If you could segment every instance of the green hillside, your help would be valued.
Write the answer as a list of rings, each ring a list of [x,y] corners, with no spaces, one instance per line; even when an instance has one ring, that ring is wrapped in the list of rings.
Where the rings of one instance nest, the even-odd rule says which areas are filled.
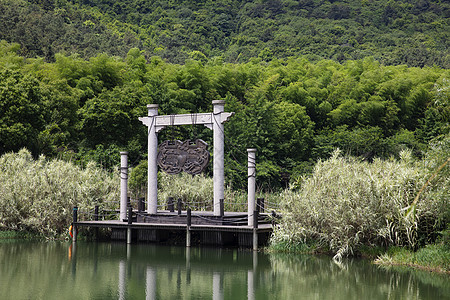
[[[450,2],[437,0],[365,1],[356,0],[336,1],[312,0],[267,0],[249,1],[221,0],[217,1],[165,0],[122,0],[0,0],[0,39],[19,43],[22,47],[22,54],[28,57],[41,56],[52,62],[56,53],[63,52],[67,54],[76,53],[87,59],[101,52],[124,57],[130,48],[137,47],[144,50],[147,58],[157,55],[173,63],[183,63],[188,58],[204,60],[220,57],[226,62],[238,63],[247,62],[255,56],[269,61],[275,58],[282,58],[304,56],[309,60],[332,59],[340,62],[371,56],[384,65],[433,66],[450,67]]]

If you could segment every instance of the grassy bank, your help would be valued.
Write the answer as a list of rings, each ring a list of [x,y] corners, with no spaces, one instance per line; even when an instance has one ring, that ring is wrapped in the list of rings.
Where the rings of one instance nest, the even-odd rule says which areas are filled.
[[[0,242],[3,242],[11,240],[40,240],[44,238],[41,234],[40,234],[24,231],[0,230]]]
[[[374,261],[374,263],[385,267],[396,266],[404,266],[416,268],[429,271],[450,274],[450,228],[446,228],[448,230],[442,231],[437,243],[426,245],[415,252],[403,247],[392,247],[377,257]]]
[[[450,248],[447,242],[441,242],[439,243],[426,245],[416,251],[412,251],[406,247],[399,247],[395,246],[391,247],[387,250],[377,246],[371,247],[361,247],[358,255],[370,260],[375,264],[385,267],[405,267],[446,274],[450,274]],[[317,246],[317,244],[308,243],[279,243],[277,244],[272,244],[268,247],[268,251],[273,252],[286,252],[294,254],[325,254],[334,255],[331,251]]]
[[[404,248],[394,247],[390,249],[385,253],[376,259],[373,263],[384,266],[404,266],[435,272],[450,274],[450,249],[443,244],[433,244],[431,245],[427,245],[414,252]]]

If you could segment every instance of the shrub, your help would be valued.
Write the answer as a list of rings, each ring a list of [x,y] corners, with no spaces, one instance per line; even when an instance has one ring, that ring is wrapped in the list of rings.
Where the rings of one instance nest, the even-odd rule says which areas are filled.
[[[422,234],[429,229],[429,223],[442,218],[449,206],[438,197],[430,197],[433,188],[446,189],[442,193],[448,193],[448,185],[428,187],[414,207],[410,206],[416,195],[428,178],[429,172],[420,164],[412,160],[410,151],[402,151],[400,161],[376,159],[371,163],[352,157],[342,157],[338,149],[329,160],[317,162],[312,177],[305,178],[299,191],[286,190],[282,196],[283,217],[272,238],[272,243],[281,243],[287,241],[292,243],[316,241],[318,245],[334,252],[337,259],[357,251],[361,245],[378,246],[408,246],[415,249],[419,240],[418,231]],[[431,230],[435,229],[432,223]]]
[[[96,167],[95,163],[90,163],[83,169],[68,162],[56,159],[48,160],[42,156],[35,161],[28,150],[23,149],[17,153],[8,153],[0,156],[0,227],[16,230],[30,230],[50,236],[55,236],[62,233],[68,228],[72,218],[72,210],[74,206],[78,206],[80,210],[92,210],[95,205],[99,205],[105,209],[114,209],[119,198],[119,177]]]
[[[180,199],[194,210],[213,210],[213,200],[214,196],[213,185],[213,179],[202,174],[194,176],[185,173],[181,173],[176,175],[171,175],[161,172],[158,175],[158,197],[160,206],[165,206],[168,197],[173,197],[175,200]],[[224,192],[224,208],[225,212],[246,212],[248,199],[246,190],[234,190],[228,186]],[[279,199],[278,194],[260,192],[256,194],[256,198],[264,198],[266,210],[277,209]]]
[[[212,202],[214,197],[213,194],[213,179],[205,176],[202,174],[193,176],[186,173],[182,173],[175,175],[170,175],[163,172],[158,173],[158,197],[161,205],[165,205],[168,197],[173,197],[176,199],[181,199],[183,203],[187,203],[192,207],[202,207],[206,209],[207,207],[211,208]]]
[[[385,266],[398,265],[414,266],[446,273],[450,273],[450,252],[447,246],[441,242],[437,244],[427,245],[416,252],[410,251],[404,248],[392,247],[385,253],[379,256],[374,262],[377,264]]]

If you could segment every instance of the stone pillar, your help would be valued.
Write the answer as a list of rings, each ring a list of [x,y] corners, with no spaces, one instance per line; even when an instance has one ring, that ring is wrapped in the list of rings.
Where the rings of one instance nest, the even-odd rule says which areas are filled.
[[[127,218],[127,195],[128,189],[127,191],[128,183],[128,152],[120,152],[121,157],[120,176],[120,183],[121,181],[120,188],[120,220],[122,221]]]
[[[213,116],[212,120],[213,124],[213,137],[214,151],[213,155],[214,159],[213,175],[214,189],[214,207],[213,205],[214,216],[220,216],[220,199],[224,199],[224,126],[222,122],[222,117],[221,115],[224,111],[225,100],[216,100],[212,101],[213,107]]]
[[[255,209],[255,201],[256,179],[256,149],[252,148],[251,149],[247,149],[248,153],[248,226],[253,226],[254,224],[253,216]]]
[[[157,214],[157,172],[158,168],[157,163],[157,150],[158,144],[156,128],[156,118],[152,118],[151,124],[148,127],[148,193],[147,202],[148,200],[147,212],[150,214]],[[153,117],[158,115],[158,104],[147,104],[148,113],[148,117]]]

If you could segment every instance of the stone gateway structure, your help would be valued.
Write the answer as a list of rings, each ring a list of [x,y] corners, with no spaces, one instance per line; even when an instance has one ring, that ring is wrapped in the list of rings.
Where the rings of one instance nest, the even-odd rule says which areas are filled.
[[[191,240],[198,244],[213,245],[237,245],[241,247],[252,247],[257,250],[259,244],[266,244],[273,229],[273,224],[277,217],[273,210],[271,219],[264,211],[264,205],[255,205],[256,149],[252,148],[247,149],[248,163],[248,212],[224,212],[224,124],[234,113],[224,111],[224,101],[216,99],[213,103],[213,113],[205,113],[158,116],[158,105],[152,104],[147,105],[149,115],[138,119],[148,127],[148,185],[147,212],[140,204],[136,212],[127,202],[127,191],[128,169],[127,152],[121,152],[121,160],[120,175],[121,185],[120,216],[119,220],[99,220],[98,205],[95,209],[94,220],[78,221],[78,208],[74,206],[73,215],[73,242],[76,241],[77,227],[82,226],[111,229],[111,239],[118,240],[126,240],[128,244],[134,241],[155,242],[168,241],[172,238],[180,239],[180,235],[185,234],[186,247],[191,247]],[[173,205],[167,210],[157,210],[157,179],[158,165],[162,170],[172,174],[176,174],[182,171],[192,174],[201,172],[208,162],[210,156],[206,143],[200,140],[192,141],[166,141],[161,144],[158,154],[158,132],[167,126],[188,125],[199,125],[201,124],[213,130],[213,185],[214,192],[213,211],[192,211],[189,206],[183,214],[181,198],[178,202],[178,212],[174,212]]]
[[[152,214],[157,214],[157,178],[158,156],[158,142],[157,133],[162,129],[168,126],[189,125],[193,125],[193,120],[195,120],[195,125],[204,125],[213,131],[213,170],[214,196],[213,211],[215,216],[220,216],[220,200],[224,198],[224,124],[234,113],[224,111],[225,100],[212,100],[213,108],[213,113],[207,113],[186,114],[174,115],[158,115],[158,104],[147,104],[148,116],[139,118],[142,123],[148,127],[148,206],[147,213]],[[177,172],[179,167],[179,161],[165,164],[173,172]],[[165,145],[166,149],[171,145]]]

